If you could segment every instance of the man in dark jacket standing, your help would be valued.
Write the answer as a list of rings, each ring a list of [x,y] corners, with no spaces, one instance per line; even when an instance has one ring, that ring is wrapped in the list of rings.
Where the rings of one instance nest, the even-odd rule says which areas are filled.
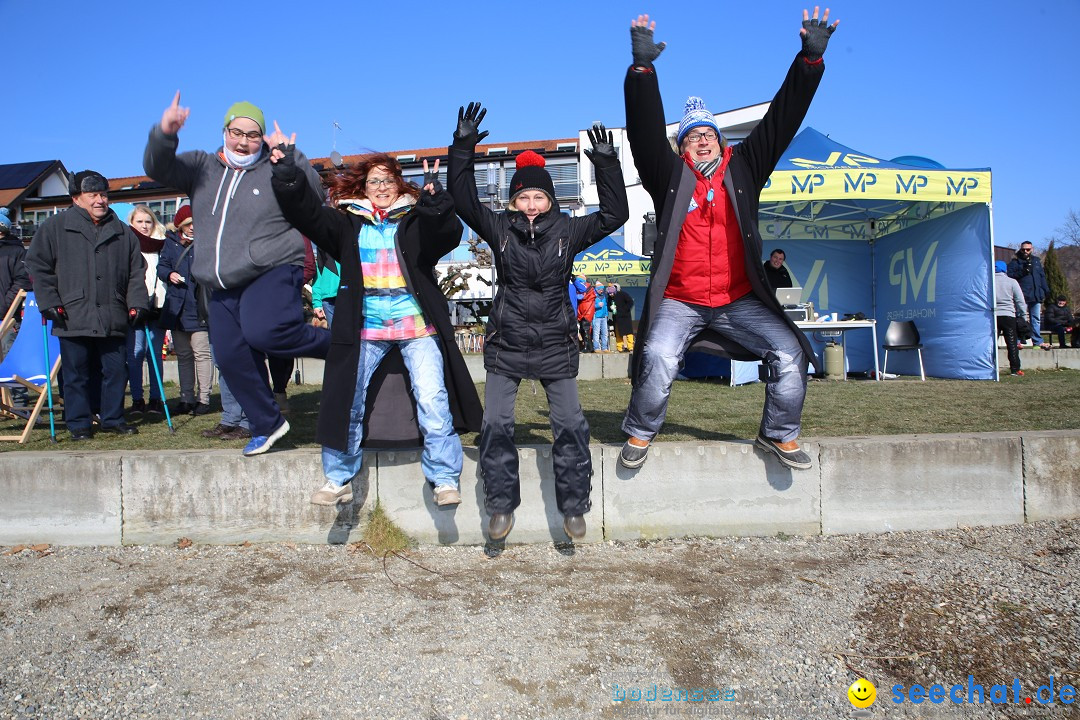
[[[631,362],[632,394],[622,427],[629,437],[620,454],[620,464],[632,469],[644,464],[649,446],[664,422],[671,388],[687,348],[744,360],[762,359],[767,395],[756,443],[790,468],[810,469],[812,460],[798,445],[809,358],[815,357],[807,339],[784,314],[766,280],[760,260],[762,240],[757,228],[759,193],[804,118],[824,71],[823,54],[836,24],[828,26],[828,9],[819,23],[816,7],[812,20],[804,9],[801,34],[803,46],[763,119],[737,148],[727,147],[714,118],[700,98],[690,97],[675,140],[680,154],[673,153],[665,132],[666,122],[653,62],[665,47],[652,41],[655,25],[644,15],[631,23],[633,62],[624,81],[627,132],[642,185],[654,199],[658,232],[649,288],[639,323],[639,339]]]
[[[768,261],[763,262],[763,268],[767,282],[773,291],[779,288],[790,288],[794,286],[788,270],[784,265],[786,258],[786,252],[782,249],[778,248],[773,250]]]
[[[29,290],[31,285],[25,262],[26,251],[21,240],[11,233],[11,223],[7,208],[0,208],[0,296],[4,305],[0,308],[0,317],[9,309],[19,290]],[[0,360],[2,360],[13,343],[18,325],[0,337]]]
[[[128,324],[141,330],[148,315],[148,298],[145,282],[146,267],[137,237],[109,208],[107,180],[97,172],[85,170],[72,176],[68,187],[74,206],[45,220],[34,235],[25,260],[35,285],[37,303],[45,317],[53,322],[53,334],[59,338],[64,383],[65,421],[74,441],[91,438],[91,368],[96,361],[101,365],[100,423],[102,431],[134,435],[138,430],[123,421],[124,389],[127,378],[125,351]]]
[[[1050,345],[1041,337],[1041,306],[1049,295],[1049,286],[1041,260],[1033,252],[1032,242],[1023,242],[1012,261],[1008,264],[1008,275],[1018,281],[1023,293],[1027,307],[1033,342],[1048,350]]]

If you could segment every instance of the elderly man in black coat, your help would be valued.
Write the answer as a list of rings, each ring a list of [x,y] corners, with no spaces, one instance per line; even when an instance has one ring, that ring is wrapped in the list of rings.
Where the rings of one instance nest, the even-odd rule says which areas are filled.
[[[148,315],[148,296],[144,280],[146,267],[136,235],[109,208],[107,180],[98,173],[87,169],[72,176],[68,187],[74,206],[47,219],[34,235],[25,261],[34,281],[37,301],[43,315],[53,321],[53,334],[59,338],[64,383],[65,421],[74,441],[91,438],[91,368],[96,360],[101,366],[100,424],[102,431],[123,434],[136,434],[137,429],[123,422],[124,390],[126,380],[125,351],[128,325],[141,329]]]

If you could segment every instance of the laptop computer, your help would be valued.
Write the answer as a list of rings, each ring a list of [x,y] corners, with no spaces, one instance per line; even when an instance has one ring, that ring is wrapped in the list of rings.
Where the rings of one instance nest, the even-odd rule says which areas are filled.
[[[793,287],[791,288],[777,288],[775,292],[778,302],[784,307],[793,307],[802,303],[802,292],[803,288],[799,287]]]

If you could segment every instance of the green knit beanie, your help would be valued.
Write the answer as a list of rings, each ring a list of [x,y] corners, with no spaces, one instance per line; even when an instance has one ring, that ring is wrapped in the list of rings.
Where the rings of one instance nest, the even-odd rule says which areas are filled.
[[[246,101],[242,101],[234,104],[228,109],[225,116],[224,127],[227,128],[232,121],[239,117],[244,117],[254,120],[259,126],[260,130],[264,135],[266,132],[266,127],[263,112],[258,107],[251,103]]]

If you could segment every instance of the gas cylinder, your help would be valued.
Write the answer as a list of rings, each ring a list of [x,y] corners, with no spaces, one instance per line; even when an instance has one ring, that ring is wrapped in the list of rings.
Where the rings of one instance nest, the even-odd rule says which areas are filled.
[[[834,343],[828,343],[824,349],[824,354],[825,374],[827,379],[840,380],[845,378],[845,372],[843,350],[841,345]]]

